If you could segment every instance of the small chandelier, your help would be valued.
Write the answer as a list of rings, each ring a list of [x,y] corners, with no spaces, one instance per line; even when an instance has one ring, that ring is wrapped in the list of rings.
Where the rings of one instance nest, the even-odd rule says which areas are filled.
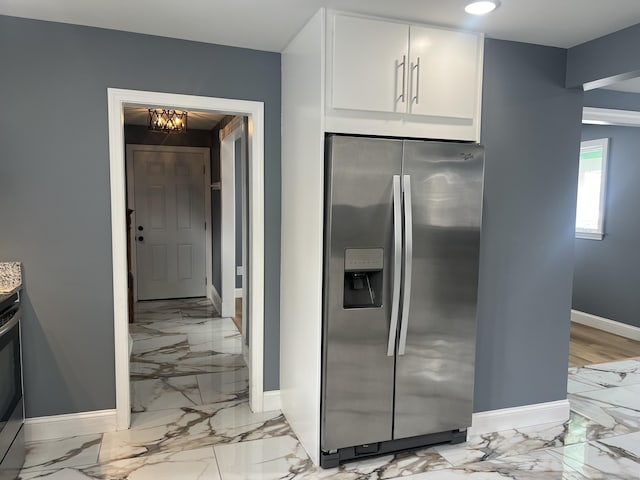
[[[185,132],[187,128],[187,120],[188,112],[169,109],[170,110],[162,109],[148,109],[149,115],[149,129],[154,130],[158,130],[168,132],[177,132],[175,133]]]

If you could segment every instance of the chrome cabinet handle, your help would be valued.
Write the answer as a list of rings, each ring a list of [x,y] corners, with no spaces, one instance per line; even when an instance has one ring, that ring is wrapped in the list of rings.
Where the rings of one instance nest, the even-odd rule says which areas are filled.
[[[405,103],[406,85],[406,55],[403,55],[403,58],[402,63],[396,65],[396,74],[397,72],[397,68],[401,66],[402,66],[402,91],[401,95],[397,98],[397,102],[399,100],[403,103]]]
[[[415,66],[412,62],[411,72],[412,82],[412,88],[413,86],[413,71],[416,70],[416,74],[415,93],[411,100],[412,104],[415,100],[415,104],[418,105],[419,103],[419,93],[420,71],[420,57],[417,57],[417,60]]]
[[[402,224],[400,175],[393,175],[393,224],[394,232],[393,236],[394,246],[393,276],[392,293],[392,306],[390,323],[388,341],[387,356],[394,356],[395,351],[397,326],[399,310],[402,252]]]
[[[403,275],[404,273],[403,295],[402,314],[398,354],[403,356],[405,352],[409,318],[411,287],[412,265],[412,212],[411,189],[410,175],[403,175],[403,196],[404,218],[404,255],[405,261]]]

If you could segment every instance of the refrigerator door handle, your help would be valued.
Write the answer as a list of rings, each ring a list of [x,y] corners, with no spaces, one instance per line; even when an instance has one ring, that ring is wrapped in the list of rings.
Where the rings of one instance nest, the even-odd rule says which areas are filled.
[[[387,356],[395,356],[397,326],[399,313],[400,293],[402,258],[402,216],[401,193],[401,184],[399,175],[393,175],[393,206],[394,250],[392,296],[392,304],[388,341]]]
[[[403,196],[404,218],[404,269],[402,314],[398,354],[403,355],[405,354],[408,326],[410,305],[411,289],[412,265],[412,212],[411,189],[411,180],[409,175],[403,175]]]

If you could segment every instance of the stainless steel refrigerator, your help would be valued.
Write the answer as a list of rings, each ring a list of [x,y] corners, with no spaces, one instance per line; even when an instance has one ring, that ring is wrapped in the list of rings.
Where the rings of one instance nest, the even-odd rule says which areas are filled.
[[[465,442],[467,428],[471,423],[474,376],[477,293],[484,162],[483,148],[477,144],[332,135],[326,137],[325,239],[323,327],[321,466],[328,468],[347,460],[445,442]]]

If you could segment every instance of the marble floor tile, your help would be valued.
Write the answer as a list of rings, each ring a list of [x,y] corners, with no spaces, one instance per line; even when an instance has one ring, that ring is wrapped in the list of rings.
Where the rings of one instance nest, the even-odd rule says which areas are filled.
[[[206,374],[196,376],[200,391],[201,396],[204,404],[208,404],[233,400],[239,400],[248,399],[249,393],[249,374],[247,368],[238,368],[237,370],[218,373]]]
[[[581,474],[585,477],[592,480],[640,480],[640,462],[636,459],[626,456],[616,448],[605,445],[599,441],[585,443],[566,446],[561,448],[548,450],[549,454],[563,461],[565,465]]]
[[[602,439],[598,442],[608,447],[612,450],[615,450],[626,456],[640,461],[640,432],[635,432],[630,434],[617,436],[610,438]]]
[[[215,431],[217,436],[221,438],[222,442],[216,443],[231,443],[255,440],[257,439],[277,437],[293,434],[284,416],[280,411],[272,411],[259,413],[255,413],[250,410],[247,402],[243,402],[232,408],[226,408],[219,410],[209,423],[211,428]]]
[[[623,425],[617,424],[612,428],[606,427],[573,411],[570,414],[570,419],[567,425],[566,434],[564,440],[564,445],[587,442],[587,441],[600,439],[618,435],[630,432],[631,430]]]
[[[189,343],[192,347],[202,343],[217,341],[225,341],[236,338],[241,336],[237,328],[232,319],[226,318],[207,320],[201,324],[196,324],[185,330],[188,336]]]
[[[602,389],[607,388],[599,385],[594,385],[589,382],[585,382],[572,378],[570,375],[567,382],[567,393],[572,394]]]
[[[587,480],[583,476],[568,466],[560,459],[548,454],[544,451],[538,451],[530,454],[508,457],[459,466],[440,471],[431,471],[403,478],[410,480],[502,480],[508,479],[513,480]]]
[[[304,450],[294,436],[283,436],[274,438],[217,446],[215,448],[221,475],[223,480],[249,479],[290,479],[362,480],[367,479],[383,480],[402,477],[426,471],[443,471],[451,466],[447,461],[431,449],[372,458],[344,464],[337,468],[325,469],[314,466]]]
[[[69,437],[62,439],[27,443],[26,448],[26,459],[24,465],[23,471],[30,472],[55,468],[73,467],[94,464],[97,462],[102,439],[102,435],[88,435],[84,436]]]
[[[214,318],[219,317],[219,312],[211,305],[195,305],[180,309],[181,313],[184,317],[189,318]]]
[[[616,434],[622,434],[640,430],[640,385],[633,385],[626,387],[616,387],[568,395],[572,411],[602,426],[607,430]]]
[[[235,333],[221,334],[217,336],[197,334],[197,335],[192,334],[188,335],[188,341],[191,351],[207,353],[211,355],[220,354],[234,354],[238,355],[242,354],[242,338],[236,329]]]
[[[32,480],[36,479],[51,480],[95,480],[95,477],[92,477],[78,469],[74,468],[57,468],[59,469],[34,471],[22,469],[17,480]]]
[[[640,361],[631,359],[627,360],[589,366],[569,368],[569,380],[575,383],[574,389],[577,387],[586,388],[595,387],[590,390],[596,390],[600,388],[607,388],[640,384]],[[569,393],[580,393],[578,392],[573,392],[569,391]]]
[[[131,335],[134,341],[132,350],[132,354],[137,355],[147,354],[153,352],[157,353],[169,349],[175,349],[181,347],[187,346],[187,335],[172,335],[174,334],[160,336],[153,334],[136,333]]]
[[[189,407],[136,414],[132,415],[132,428],[129,430],[105,433],[99,457],[100,462],[104,462],[163,452],[187,450],[225,443],[239,442],[290,434],[290,429],[285,419],[278,411],[255,414],[250,411],[247,402],[230,402],[194,407]]]
[[[640,384],[633,385],[603,389],[587,392],[575,395],[580,397],[595,400],[615,406],[625,408],[636,411],[640,414]]]
[[[567,430],[567,424],[549,424],[514,430],[509,430],[480,435],[469,436],[467,443],[455,445],[442,445],[434,447],[435,451],[442,455],[451,465],[458,466],[483,461],[490,460],[504,456],[510,456],[522,454],[545,448],[563,446]]]
[[[107,479],[148,480],[221,480],[214,452],[212,447],[203,448],[172,453],[165,453],[117,461],[84,469],[84,471],[94,476],[89,478]]]
[[[335,469],[324,470],[316,469],[314,473],[323,475],[330,474],[328,478],[342,478],[346,476],[354,475],[358,478],[368,478],[384,480],[407,476],[428,471],[435,471],[452,467],[441,455],[437,453],[431,448],[427,448],[411,452],[407,452],[390,455],[346,463]]]
[[[153,480],[221,480],[212,446],[188,451],[151,455],[78,468],[66,468],[36,472],[24,472],[19,479],[26,480],[40,479],[57,480]]]
[[[132,355],[130,365],[130,374],[132,380],[202,374],[207,373],[216,373],[238,368],[236,358],[229,355],[214,355],[209,352],[193,352],[187,345],[160,352],[151,352],[146,354]]]
[[[297,440],[292,435],[274,438],[214,447],[222,480],[262,480],[315,478],[310,475],[317,472],[317,478],[325,478],[324,473],[330,478],[332,472],[323,472],[314,466]],[[341,477],[345,479],[358,478],[354,475]]]
[[[131,381],[132,411],[137,412],[160,410],[179,407],[186,407],[200,405],[203,403],[198,384],[195,376],[181,376],[156,379]]]
[[[200,319],[196,318],[183,317],[179,320],[170,320],[153,322],[146,325],[146,330],[156,332],[159,334],[200,334],[204,335],[226,327],[229,320],[231,319],[213,318]]]

